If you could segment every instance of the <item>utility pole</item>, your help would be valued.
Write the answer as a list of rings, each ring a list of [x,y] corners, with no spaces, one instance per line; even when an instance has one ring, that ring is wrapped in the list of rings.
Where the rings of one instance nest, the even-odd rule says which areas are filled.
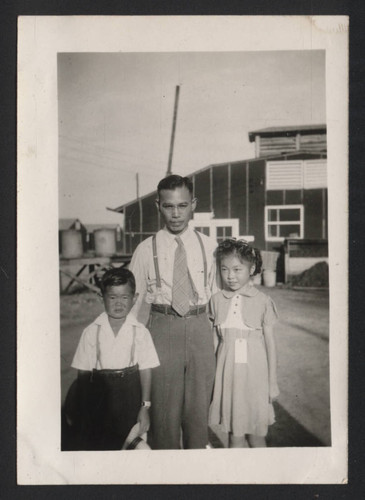
[[[136,187],[137,193],[136,191],[139,208],[139,234],[140,242],[142,241],[143,225],[143,212],[142,201],[140,197],[139,188],[139,175],[140,174],[136,173]]]
[[[177,115],[179,96],[179,94],[180,86],[178,85],[175,90],[175,100],[173,118],[172,130],[170,144],[169,156],[168,163],[168,167],[167,171],[166,176],[168,176],[172,174],[171,168],[172,164],[173,151],[174,145],[175,134]]]
[[[140,174],[136,173],[136,198],[139,199],[139,175]]]

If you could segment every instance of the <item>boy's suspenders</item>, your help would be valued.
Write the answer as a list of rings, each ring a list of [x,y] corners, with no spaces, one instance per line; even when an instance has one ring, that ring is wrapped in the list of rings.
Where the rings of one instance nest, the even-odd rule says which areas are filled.
[[[157,289],[161,289],[161,280],[157,253],[156,234],[154,234],[152,238],[153,257],[156,279],[156,285]],[[203,243],[201,236],[198,231],[194,230],[199,242],[201,249],[203,258],[204,272],[204,287],[206,288],[208,283],[207,268],[207,262],[205,249]]]
[[[134,359],[135,357],[135,348],[136,330],[136,325],[132,325],[133,331],[133,340],[131,349],[130,362],[129,367],[130,365],[130,367],[135,365]]]
[[[97,325],[96,344],[96,350],[97,356],[95,369],[97,369],[98,364],[98,362],[101,370],[102,368],[100,356],[100,340],[99,338],[101,325]],[[133,331],[133,339],[132,343],[129,367],[134,366],[135,350],[136,329],[136,325],[132,325]]]
[[[97,370],[98,362],[101,370],[102,368],[100,356],[100,341],[99,337],[100,333],[101,325],[97,325],[96,344],[96,352],[97,354],[95,370],[96,368]]]

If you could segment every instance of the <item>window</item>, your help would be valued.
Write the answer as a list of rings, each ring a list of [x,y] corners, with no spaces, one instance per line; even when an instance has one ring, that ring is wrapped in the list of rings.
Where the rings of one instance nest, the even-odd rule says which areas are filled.
[[[282,241],[286,238],[303,238],[304,218],[303,205],[271,205],[265,207],[265,239],[268,241]]]
[[[210,236],[210,227],[206,226],[196,226],[195,229],[203,234],[207,235],[205,236]]]
[[[227,238],[235,237],[239,237],[239,219],[218,219],[210,218],[208,221],[201,218],[201,214],[194,214],[193,218],[189,223],[190,227],[194,228],[207,236],[220,242]]]
[[[316,160],[277,161],[268,161],[266,167],[266,190],[283,190],[327,188],[327,160],[323,159]]]
[[[217,226],[216,229],[216,238],[218,243],[219,243],[227,238],[231,238],[232,236],[232,227],[230,226]]]

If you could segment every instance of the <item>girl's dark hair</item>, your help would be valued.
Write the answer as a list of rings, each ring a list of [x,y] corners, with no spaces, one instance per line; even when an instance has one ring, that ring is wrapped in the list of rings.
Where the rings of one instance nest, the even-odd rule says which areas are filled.
[[[134,296],[136,288],[135,278],[132,272],[125,268],[111,268],[106,271],[102,277],[99,284],[102,294],[104,295],[106,291],[107,287],[124,285],[125,284],[130,284],[131,289]]]
[[[221,260],[224,256],[233,254],[238,256],[241,261],[246,261],[256,266],[253,275],[259,274],[261,272],[262,264],[262,258],[259,250],[251,246],[244,240],[226,239],[220,243],[216,251],[216,257],[219,264]]]

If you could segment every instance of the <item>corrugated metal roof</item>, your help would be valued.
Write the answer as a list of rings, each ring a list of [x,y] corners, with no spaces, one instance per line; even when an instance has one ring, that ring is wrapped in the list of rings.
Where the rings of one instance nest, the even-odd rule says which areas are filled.
[[[270,127],[249,132],[248,136],[250,142],[254,142],[256,136],[268,137],[281,136],[291,136],[300,133],[303,135],[313,134],[317,134],[326,133],[326,124],[320,124],[316,125],[309,125],[277,127]]]
[[[232,165],[245,162],[264,161],[268,161],[276,159],[285,157],[289,157],[300,154],[311,154],[314,156],[318,157],[318,154],[327,156],[325,152],[316,152],[304,150],[297,150],[289,153],[287,153],[270,155],[262,157],[256,157],[248,159],[239,160],[222,162],[223,163],[212,164],[204,167],[192,173],[187,175],[187,177],[191,177],[206,170],[211,168],[223,166],[228,164]],[[126,207],[130,205],[135,203],[139,199],[134,199],[112,210],[116,212],[123,213]],[[150,196],[158,190],[156,189],[139,198],[140,201]]]

